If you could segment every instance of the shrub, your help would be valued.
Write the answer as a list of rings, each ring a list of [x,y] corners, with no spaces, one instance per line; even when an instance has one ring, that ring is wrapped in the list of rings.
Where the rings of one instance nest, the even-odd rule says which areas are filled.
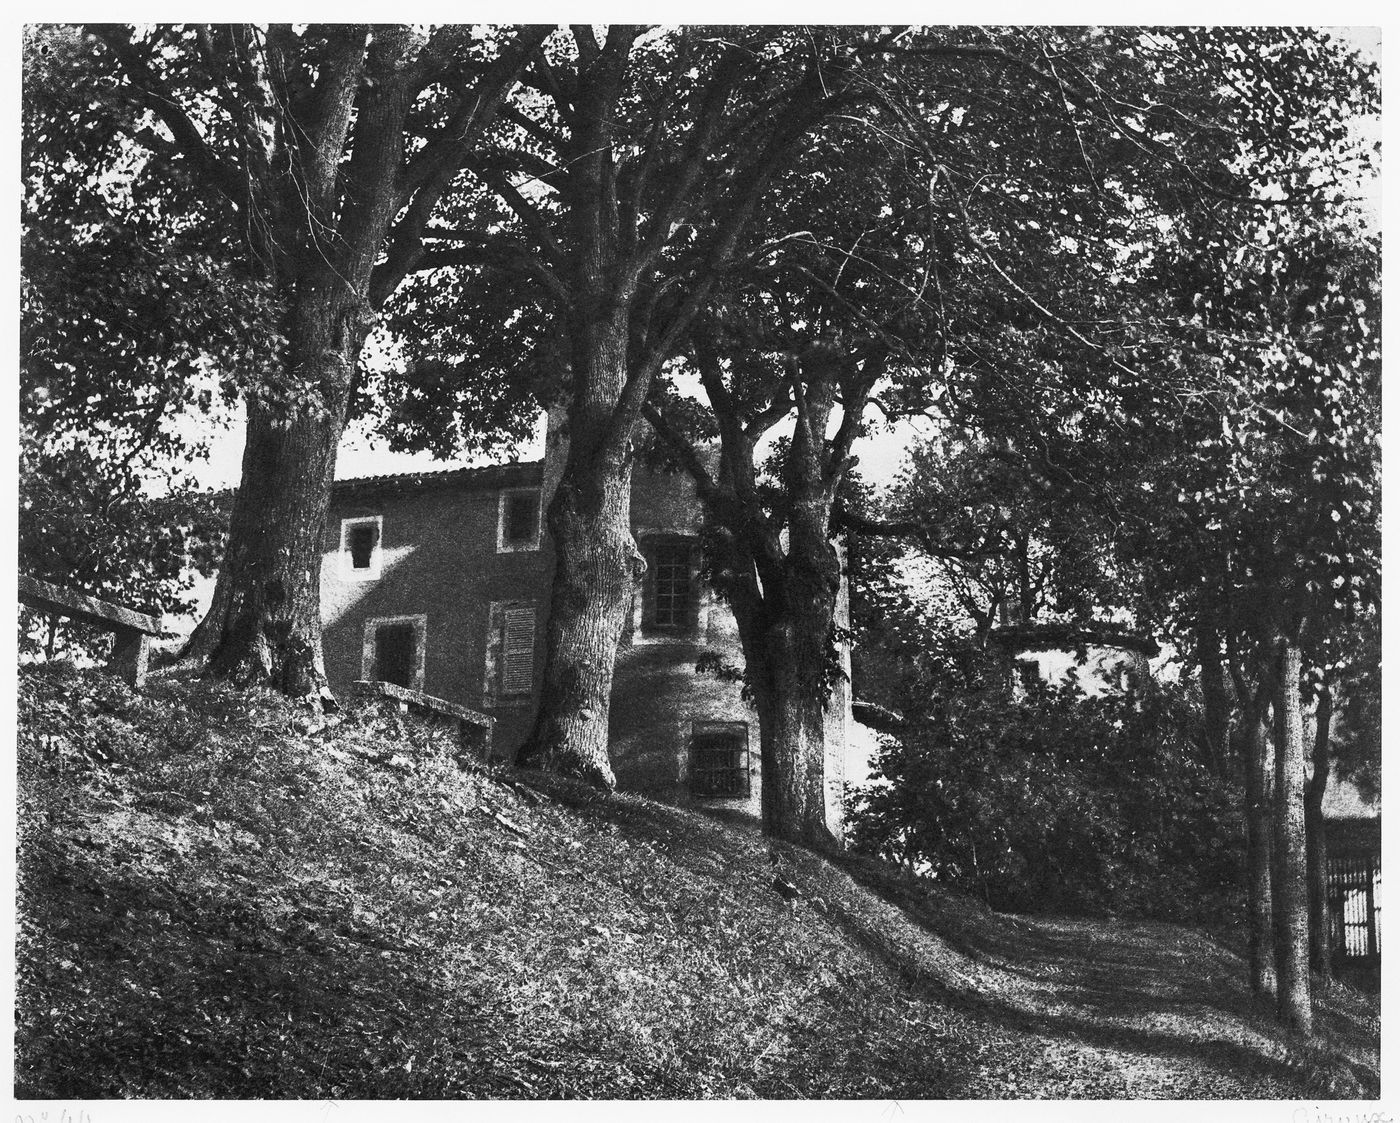
[[[937,702],[915,718],[900,740],[887,740],[878,762],[876,783],[854,799],[850,810],[852,843],[860,849],[905,863],[916,871],[983,897],[994,908],[1011,911],[1131,915],[1212,923],[1232,913],[1239,891],[1241,833],[1232,793],[1196,758],[1192,735],[1197,713],[1177,688],[1154,686],[1133,695],[1086,697],[1073,685],[1035,687],[1021,700],[996,690]]]

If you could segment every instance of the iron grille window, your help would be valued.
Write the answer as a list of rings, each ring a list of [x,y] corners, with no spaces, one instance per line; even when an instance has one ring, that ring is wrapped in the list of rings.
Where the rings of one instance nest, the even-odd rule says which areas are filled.
[[[688,624],[691,598],[690,543],[686,541],[658,541],[654,547],[654,602],[652,623],[660,627],[682,627]]]
[[[747,725],[742,723],[694,723],[692,737],[691,787],[696,795],[712,797],[747,797],[750,793]]]

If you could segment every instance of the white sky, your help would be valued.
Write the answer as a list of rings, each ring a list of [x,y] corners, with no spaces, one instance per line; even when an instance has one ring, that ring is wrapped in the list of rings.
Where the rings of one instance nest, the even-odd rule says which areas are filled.
[[[352,426],[342,441],[337,461],[336,479],[419,471],[444,471],[456,467],[498,463],[508,459],[530,460],[543,457],[544,421],[542,414],[533,439],[519,447],[513,457],[466,457],[444,462],[426,453],[395,453],[373,440],[363,424]],[[234,488],[239,482],[244,437],[241,410],[220,423],[190,419],[181,426],[188,434],[209,436],[210,460],[193,465],[191,473],[199,485],[217,489]],[[866,480],[879,483],[893,477],[913,437],[930,432],[930,423],[920,418],[890,426],[879,424],[871,436],[858,441],[854,450],[860,461],[859,471]]]

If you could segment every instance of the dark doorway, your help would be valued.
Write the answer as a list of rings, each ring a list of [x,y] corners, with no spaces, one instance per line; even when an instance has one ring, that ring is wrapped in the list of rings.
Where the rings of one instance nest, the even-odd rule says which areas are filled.
[[[413,687],[416,646],[414,626],[411,622],[380,624],[376,631],[375,667],[378,680],[408,688]]]

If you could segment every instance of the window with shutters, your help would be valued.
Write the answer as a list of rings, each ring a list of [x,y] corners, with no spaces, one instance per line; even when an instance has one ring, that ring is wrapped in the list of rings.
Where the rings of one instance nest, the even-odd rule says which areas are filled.
[[[541,512],[540,493],[538,489],[516,489],[502,492],[499,498],[497,552],[517,552],[538,550],[540,541],[540,520]]]
[[[422,690],[424,685],[425,668],[426,615],[369,618],[364,625],[361,678],[392,683],[409,689]]]
[[[750,794],[748,727],[745,723],[719,722],[694,722],[692,729],[690,778],[692,792],[699,796],[721,798],[747,798]]]
[[[382,515],[343,519],[341,523],[340,551],[342,576],[349,580],[376,580],[381,574]]]
[[[533,691],[537,621],[537,608],[534,602],[496,602],[490,606],[484,695],[487,704],[528,703]]]
[[[642,628],[645,633],[683,635],[692,632],[696,628],[698,604],[697,542],[691,538],[668,536],[643,540],[642,549],[647,561],[642,620]]]

